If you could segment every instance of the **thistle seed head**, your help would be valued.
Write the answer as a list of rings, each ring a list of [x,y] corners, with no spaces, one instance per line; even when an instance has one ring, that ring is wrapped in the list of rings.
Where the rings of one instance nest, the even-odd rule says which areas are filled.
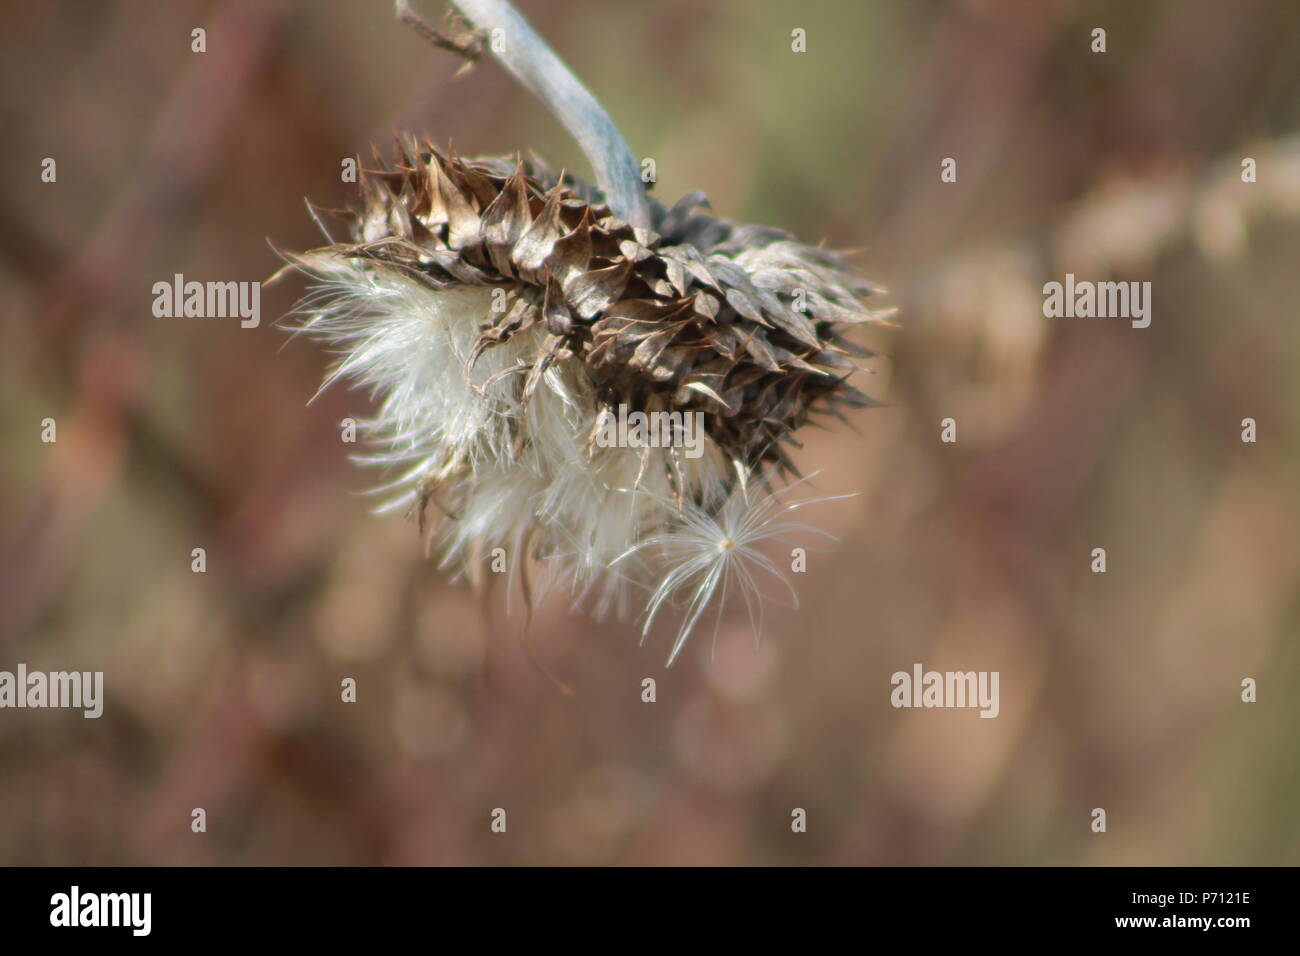
[[[668,210],[651,202],[651,229],[634,228],[612,215],[596,192],[568,174],[554,174],[536,160],[467,159],[404,139],[397,164],[364,173],[361,206],[346,215],[351,239],[288,258],[316,284],[297,310],[303,329],[341,352],[330,380],[347,379],[375,393],[379,413],[365,425],[375,446],[368,460],[395,468],[389,506],[412,507],[422,522],[434,505],[444,514],[439,531],[445,562],[463,567],[499,546],[512,556],[560,559],[560,579],[578,596],[594,595],[597,613],[621,602],[630,567],[651,571],[651,550],[641,546],[758,495],[769,478],[795,472],[785,447],[810,416],[873,403],[845,381],[865,351],[843,338],[845,326],[882,321],[863,301],[876,290],[851,272],[837,253],[804,244],[780,229],[733,222],[710,214],[702,195],[692,193]],[[602,447],[593,442],[603,413],[621,406],[641,412],[702,413],[705,436],[701,455],[687,458],[678,447]],[[722,559],[747,548],[743,535],[726,534],[709,542]]]

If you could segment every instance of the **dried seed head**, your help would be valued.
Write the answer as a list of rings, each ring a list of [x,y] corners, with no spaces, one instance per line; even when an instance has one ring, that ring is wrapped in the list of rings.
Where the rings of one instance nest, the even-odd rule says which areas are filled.
[[[381,447],[371,460],[403,467],[391,487],[423,517],[433,501],[449,516],[442,529],[446,561],[463,564],[498,546],[562,560],[562,579],[579,594],[595,589],[599,611],[622,597],[624,575],[609,570],[619,556],[645,556],[639,545],[718,508],[772,474],[794,472],[784,446],[812,414],[872,403],[846,382],[856,356],[869,355],[841,336],[844,326],[881,320],[862,303],[874,289],[847,269],[840,257],[774,228],[732,222],[707,213],[702,196],[693,193],[668,210],[651,203],[651,230],[635,228],[614,217],[587,185],[532,162],[463,158],[409,140],[400,144],[400,161],[364,174],[361,207],[348,215],[352,238],[290,259],[319,284],[299,308],[305,330],[338,346],[344,355],[333,374],[375,391],[381,407],[368,428]],[[620,407],[637,411],[701,415],[706,435],[699,457],[685,457],[678,447],[597,447],[593,442],[604,411]],[[724,557],[739,544],[725,535],[713,542]]]

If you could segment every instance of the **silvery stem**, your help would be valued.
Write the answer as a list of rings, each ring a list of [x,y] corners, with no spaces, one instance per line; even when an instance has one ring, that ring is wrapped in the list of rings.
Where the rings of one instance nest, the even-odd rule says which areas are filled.
[[[488,36],[488,49],[519,82],[532,92],[573,136],[592,165],[598,185],[615,215],[632,225],[649,228],[650,218],[639,166],[623,136],[603,107],[508,0],[449,0],[475,28]]]

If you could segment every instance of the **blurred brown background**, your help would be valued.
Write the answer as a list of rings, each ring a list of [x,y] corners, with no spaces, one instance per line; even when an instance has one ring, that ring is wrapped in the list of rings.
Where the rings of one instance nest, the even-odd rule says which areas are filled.
[[[350,464],[337,422],[367,410],[367,397],[335,388],[307,406],[330,357],[272,325],[304,290],[297,279],[265,288],[259,329],[230,320],[153,318],[154,281],[266,279],[286,250],[319,243],[303,204],[346,205],[339,161],[408,127],[471,154],[533,149],[555,164],[586,170],[575,145],[489,60],[455,81],[457,62],[397,24],[387,2],[14,2],[0,12],[0,316],[0,667],[105,670],[108,700],[97,722],[72,711],[0,711],[0,863],[659,863],[1300,864],[1299,423],[1300,5],[1277,2],[636,2],[524,0],[519,5],[611,110],[637,153],[657,160],[661,200],[701,188],[720,213],[860,250],[861,270],[890,289],[901,328],[874,338],[891,357],[863,387],[891,403],[830,431],[810,431],[798,459],[823,494],[862,493],[806,514],[841,539],[812,553],[798,614],[773,608],[757,645],[742,613],[728,616],[714,646],[702,630],[677,666],[663,670],[667,633],[639,648],[634,623],[598,625],[554,602],[541,608],[528,641],[533,655],[575,690],[566,696],[533,663],[498,599],[484,618],[472,595],[426,561],[412,523],[370,515],[363,491],[379,477]],[[1001,715],[891,709],[889,676],[918,662],[935,669],[1001,671]],[[1044,319],[1041,285],[1065,275],[1153,281],[1154,317],[1148,330],[1117,319]],[[343,677],[358,678],[358,703],[338,701]],[[1259,703],[1240,702],[1242,678],[1259,680]],[[958,183],[939,182],[942,158],[958,159]],[[958,420],[958,444],[938,441],[944,417]],[[1092,548],[1107,548],[1108,573],[1089,572]],[[1092,808],[1108,810],[1108,833],[1089,832]],[[1258,183],[1240,182],[1243,156],[1258,160]],[[488,831],[494,807],[508,810],[508,833]],[[208,573],[192,574],[190,550],[207,548]],[[793,807],[808,810],[808,833],[790,833]],[[1258,444],[1240,442],[1242,418],[1258,421]],[[1107,28],[1108,53],[1089,52],[1095,26]],[[208,811],[208,833],[189,831],[193,807]],[[58,183],[40,182],[42,158],[57,159]],[[39,441],[44,417],[58,420],[58,443]],[[207,53],[189,51],[193,27],[207,29]],[[658,680],[658,702],[640,702],[644,676]],[[793,28],[807,30],[808,53],[790,52]]]

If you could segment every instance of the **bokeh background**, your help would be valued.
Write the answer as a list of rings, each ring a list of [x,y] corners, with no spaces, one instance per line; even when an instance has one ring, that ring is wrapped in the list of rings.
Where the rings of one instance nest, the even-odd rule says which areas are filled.
[[[556,165],[587,169],[574,143],[488,60],[457,79],[458,62],[398,25],[384,0],[11,2],[0,14],[0,668],[103,669],[109,698],[97,722],[72,711],[0,711],[0,862],[126,864],[1300,864],[1300,512],[1300,315],[1300,7],[1291,0],[1128,2],[641,2],[521,0],[520,7],[610,108],[638,155],[655,157],[663,200],[700,188],[719,212],[849,248],[901,311],[862,387],[891,404],[807,437],[797,459],[823,494],[860,493],[807,515],[840,539],[813,550],[798,612],[772,607],[760,641],[737,612],[666,672],[667,632],[640,647],[635,622],[597,624],[553,601],[539,609],[529,634],[496,594],[483,604],[427,561],[412,522],[369,514],[371,475],[351,464],[337,423],[367,411],[367,396],[336,387],[308,406],[330,356],[272,325],[304,290],[295,278],[265,288],[259,329],[230,320],[153,318],[154,281],[265,280],[279,265],[275,252],[319,243],[303,203],[347,205],[340,161],[409,128],[473,154],[533,149]],[[892,709],[889,676],[918,662],[939,670],[1000,670],[1001,715]],[[1153,282],[1154,322],[1043,318],[1041,285],[1065,275]],[[1089,572],[1092,548],[1107,548],[1108,573]],[[340,703],[340,680],[357,678],[359,701]],[[1093,27],[1108,30],[1108,53],[1089,52]],[[42,158],[57,158],[58,183],[39,181]],[[940,183],[942,158],[958,160],[958,182]],[[957,419],[957,444],[938,441],[944,417]],[[207,548],[208,573],[191,573],[193,547]],[[1242,678],[1258,680],[1259,702],[1240,701]],[[488,830],[495,807],[508,810],[507,834]],[[1258,421],[1258,443],[1241,443],[1242,418]],[[208,833],[190,832],[192,808],[207,810]],[[1108,833],[1089,831],[1094,807],[1107,809]],[[1258,160],[1258,183],[1239,180],[1245,156]],[[207,29],[207,53],[190,52],[193,27]],[[808,833],[790,832],[794,807],[808,811]],[[43,418],[57,419],[57,443],[39,441]],[[641,702],[642,678],[658,680],[657,703]],[[790,52],[793,28],[807,30],[807,53]]]

